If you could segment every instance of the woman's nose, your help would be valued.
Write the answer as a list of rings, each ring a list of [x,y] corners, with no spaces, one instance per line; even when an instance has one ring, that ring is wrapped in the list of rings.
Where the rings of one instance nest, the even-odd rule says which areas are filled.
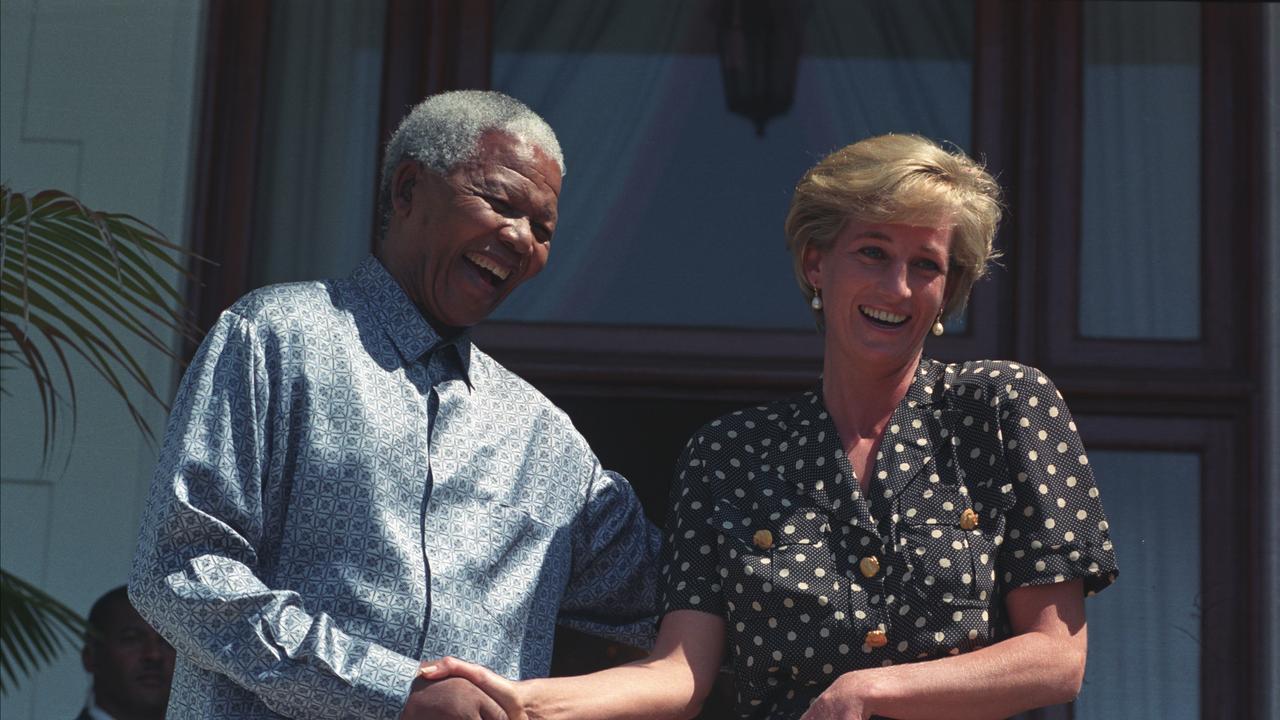
[[[909,268],[904,264],[894,264],[887,267],[882,279],[882,287],[888,292],[897,297],[904,297],[911,295],[911,289],[908,281],[909,275]]]

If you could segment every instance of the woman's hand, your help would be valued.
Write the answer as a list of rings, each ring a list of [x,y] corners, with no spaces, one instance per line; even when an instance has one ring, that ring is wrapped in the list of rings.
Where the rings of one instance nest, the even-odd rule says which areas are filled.
[[[840,675],[813,703],[800,720],[868,720],[872,714],[866,706],[865,688],[861,682],[857,670]]]
[[[437,681],[452,677],[459,677],[469,681],[500,705],[509,720],[527,720],[524,701],[519,683],[511,681],[482,666],[466,662],[450,656],[434,661],[425,661],[420,668],[419,675],[428,681]]]

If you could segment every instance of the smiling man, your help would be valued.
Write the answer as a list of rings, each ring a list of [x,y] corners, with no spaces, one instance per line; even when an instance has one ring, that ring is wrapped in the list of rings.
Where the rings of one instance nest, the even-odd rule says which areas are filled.
[[[226,311],[202,344],[179,389],[145,516],[130,586],[136,606],[179,651],[169,717],[502,718],[494,702],[461,678],[430,684],[416,678],[421,661],[452,654],[514,678],[546,675],[556,623],[642,646],[652,635],[658,539],[627,482],[603,470],[568,418],[539,393],[471,344],[467,328],[487,318],[515,288],[545,267],[554,235],[564,162],[556,136],[543,120],[519,102],[495,92],[463,91],[433,96],[414,109],[392,137],[384,159],[379,204],[382,226],[377,251],[344,280],[274,286],[251,293]]]

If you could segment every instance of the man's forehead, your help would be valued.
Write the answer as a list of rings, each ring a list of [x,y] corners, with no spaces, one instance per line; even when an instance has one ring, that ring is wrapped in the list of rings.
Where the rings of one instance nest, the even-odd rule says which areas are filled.
[[[522,166],[548,166],[553,169],[552,175],[556,180],[560,180],[560,169],[552,155],[539,145],[520,135],[501,130],[491,129],[481,134],[477,140],[476,154],[472,162],[485,165],[500,165],[505,167]]]

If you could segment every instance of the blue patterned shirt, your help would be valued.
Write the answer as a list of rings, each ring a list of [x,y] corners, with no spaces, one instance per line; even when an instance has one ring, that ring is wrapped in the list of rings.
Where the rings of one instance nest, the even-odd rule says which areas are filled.
[[[644,646],[652,637],[659,539],[626,481],[605,471],[566,416],[538,392],[473,346],[466,336],[443,341],[377,260],[369,257],[345,280],[273,286],[251,293],[223,314],[194,357],[176,397],[144,518],[129,588],[138,611],[179,651],[168,717],[397,718],[420,660],[453,654],[515,679],[547,674],[556,623]]]

